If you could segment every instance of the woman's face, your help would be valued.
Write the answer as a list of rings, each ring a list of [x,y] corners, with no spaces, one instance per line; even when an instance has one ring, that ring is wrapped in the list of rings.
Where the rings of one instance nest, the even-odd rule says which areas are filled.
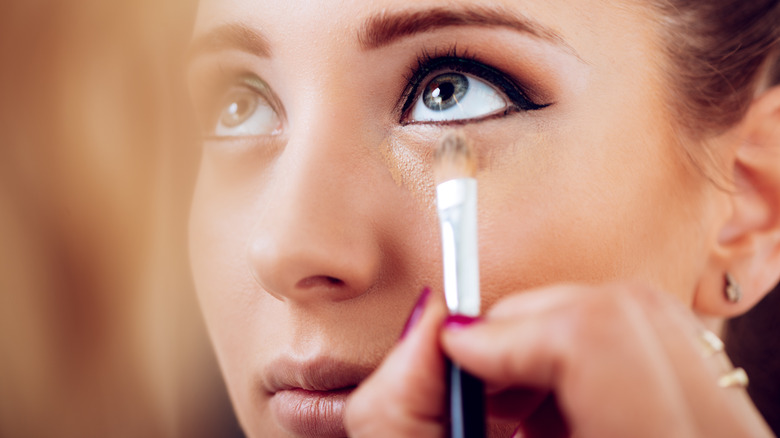
[[[195,31],[190,72],[190,87],[207,135],[190,223],[192,265],[200,300],[240,421],[251,436],[339,432],[342,392],[315,392],[357,385],[395,343],[410,309],[424,285],[441,291],[441,252],[431,172],[433,150],[443,131],[457,125],[472,140],[478,155],[480,259],[483,301],[488,306],[504,295],[555,281],[598,282],[628,278],[670,291],[689,304],[717,224],[707,222],[713,190],[688,163],[667,111],[674,98],[665,94],[661,42],[647,11],[634,5],[588,0],[572,2],[543,0],[467,1],[402,0],[284,1],[204,0],[201,5]]]

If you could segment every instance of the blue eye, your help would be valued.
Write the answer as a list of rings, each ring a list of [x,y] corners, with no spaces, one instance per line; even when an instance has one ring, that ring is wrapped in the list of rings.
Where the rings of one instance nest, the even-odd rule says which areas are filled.
[[[502,93],[490,84],[471,75],[452,72],[439,75],[431,79],[424,88],[413,107],[408,122],[421,122],[477,119],[497,113],[507,109],[508,104]]]
[[[455,56],[433,58],[423,54],[409,81],[408,90],[405,94],[406,100],[401,111],[402,115],[401,123],[460,123],[478,120],[497,115],[506,115],[514,112],[535,110],[549,106],[533,103],[525,94],[521,87],[500,71],[474,60]]]

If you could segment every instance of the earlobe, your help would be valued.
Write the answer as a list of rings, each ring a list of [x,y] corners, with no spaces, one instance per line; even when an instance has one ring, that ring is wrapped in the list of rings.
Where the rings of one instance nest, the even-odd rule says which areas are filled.
[[[739,129],[739,140],[733,143],[734,151],[728,164],[734,182],[733,191],[728,194],[732,214],[720,230],[718,238],[714,243],[705,273],[698,286],[694,299],[694,308],[701,313],[726,317],[736,316],[750,309],[780,280],[780,86],[775,86],[764,93],[753,102]],[[729,299],[727,292],[730,281],[737,285],[742,293],[739,300]]]

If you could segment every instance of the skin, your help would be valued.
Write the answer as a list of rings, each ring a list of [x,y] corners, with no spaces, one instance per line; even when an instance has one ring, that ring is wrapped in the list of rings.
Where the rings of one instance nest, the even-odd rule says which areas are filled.
[[[719,389],[713,382],[723,370],[697,352],[696,336],[701,326],[690,308],[722,317],[747,310],[777,279],[777,268],[747,286],[745,299],[737,306],[722,302],[722,276],[726,270],[747,274],[778,262],[736,250],[759,223],[771,228],[779,178],[757,196],[740,203],[697,172],[685,157],[680,135],[665,108],[673,97],[664,95],[664,62],[649,10],[606,2],[490,1],[544,24],[561,36],[558,43],[505,27],[448,26],[408,36],[368,51],[359,45],[355,32],[376,12],[429,8],[438,2],[390,0],[323,2],[304,1],[268,2],[206,0],[201,3],[194,40],[225,23],[242,23],[264,36],[271,52],[263,56],[225,47],[193,55],[189,78],[195,106],[203,113],[215,110],[205,102],[225,91],[212,85],[226,71],[249,71],[263,79],[279,101],[279,130],[269,135],[206,139],[191,215],[190,238],[193,273],[207,324],[240,422],[250,436],[295,436],[295,431],[278,419],[264,385],[277,359],[300,363],[325,359],[348,364],[366,374],[384,364],[354,395],[347,412],[349,432],[357,436],[439,436],[442,386],[413,384],[441,380],[441,349],[491,384],[494,395],[510,398],[518,409],[500,417],[526,421],[529,435],[533,426],[567,428],[584,436],[614,436],[647,429],[648,436],[671,436],[653,420],[673,417],[678,435],[726,430],[754,434],[767,433],[743,391]],[[436,141],[448,126],[425,123],[402,124],[397,104],[420,51],[446,51],[454,44],[488,64],[522,80],[531,98],[549,107],[459,124],[476,148],[478,157],[480,270],[486,320],[465,330],[440,330],[444,314],[441,294],[434,292],[422,321],[395,349],[403,324],[423,285],[441,291],[441,253],[431,168]],[[739,140],[759,131],[747,117],[745,123],[707,142],[727,172],[748,161]],[[622,431],[621,413],[647,412]],[[611,418],[595,408],[613,402],[624,409]],[[769,172],[745,165],[753,183]],[[762,205],[750,222],[735,212]],[[551,391],[557,395],[558,407],[539,402]],[[711,428],[713,418],[727,422],[730,428]],[[451,1],[447,7],[485,2]],[[764,104],[771,115],[777,98]],[[495,430],[511,427],[496,419]],[[207,131],[215,121],[204,116]]]

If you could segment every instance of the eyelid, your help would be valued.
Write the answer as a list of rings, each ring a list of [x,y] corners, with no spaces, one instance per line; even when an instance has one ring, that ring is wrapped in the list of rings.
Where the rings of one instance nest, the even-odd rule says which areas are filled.
[[[239,83],[254,90],[262,98],[267,102],[276,113],[278,117],[283,121],[287,118],[280,100],[278,98],[267,83],[255,74],[245,74],[240,78]]]

